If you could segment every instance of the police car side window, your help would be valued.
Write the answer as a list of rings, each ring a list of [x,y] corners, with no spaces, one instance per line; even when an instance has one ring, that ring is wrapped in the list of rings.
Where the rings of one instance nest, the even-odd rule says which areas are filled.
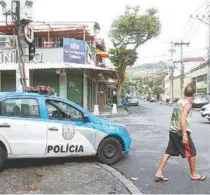
[[[70,105],[60,101],[50,100],[46,100],[47,110],[48,108],[49,118],[52,119],[67,120],[76,121],[83,121],[83,113],[78,110]]]
[[[8,99],[1,102],[0,104],[1,110],[0,115],[3,116],[17,117],[30,118],[39,118],[40,116],[38,103],[36,99],[18,98],[11,98],[13,99]]]

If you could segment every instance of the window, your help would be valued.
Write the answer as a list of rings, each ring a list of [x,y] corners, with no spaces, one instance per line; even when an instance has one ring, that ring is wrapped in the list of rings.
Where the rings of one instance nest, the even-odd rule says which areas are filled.
[[[0,48],[4,48],[6,45],[6,39],[4,38],[0,38]]]
[[[201,75],[197,77],[197,82],[207,81],[207,74],[203,74],[205,75]]]
[[[25,117],[34,118],[39,118],[40,116],[39,112],[39,108],[37,100],[33,99],[8,99],[6,100],[1,102],[0,105],[0,115],[3,116],[21,117],[27,118]]]
[[[46,100],[46,103],[49,115],[49,118],[53,120],[62,120],[79,121],[83,121],[83,113],[72,106],[63,102],[59,101],[51,100]]]
[[[49,44],[48,39],[47,37],[43,38],[35,37],[35,47],[38,48],[42,48],[47,47],[52,48],[52,47],[56,48],[63,47],[63,38],[59,37],[52,37],[50,38],[50,42]]]

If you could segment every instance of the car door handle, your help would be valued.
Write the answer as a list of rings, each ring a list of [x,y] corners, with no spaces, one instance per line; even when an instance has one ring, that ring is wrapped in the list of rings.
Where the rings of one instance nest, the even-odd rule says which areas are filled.
[[[0,124],[0,128],[10,128],[10,125],[6,123],[2,123],[4,124]]]
[[[58,128],[52,127],[47,129],[50,131],[58,131]]]

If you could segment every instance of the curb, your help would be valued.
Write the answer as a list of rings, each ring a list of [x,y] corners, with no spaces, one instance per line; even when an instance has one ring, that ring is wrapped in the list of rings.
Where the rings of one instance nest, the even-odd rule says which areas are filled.
[[[122,184],[126,187],[131,194],[142,194],[142,192],[129,180],[124,177],[120,172],[109,166],[105,164],[97,163],[99,165],[109,172],[113,175],[118,179],[119,179]]]
[[[127,116],[129,114],[111,114],[107,115],[98,115],[101,117],[110,118],[114,117],[118,117]]]

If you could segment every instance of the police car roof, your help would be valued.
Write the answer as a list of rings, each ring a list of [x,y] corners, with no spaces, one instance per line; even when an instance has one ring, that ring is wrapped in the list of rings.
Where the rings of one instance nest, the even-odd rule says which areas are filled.
[[[38,93],[33,92],[35,93],[31,92],[0,92],[0,97],[6,97],[4,96],[8,97],[21,96],[32,96],[36,97],[40,96],[44,97],[42,96],[50,96],[48,94],[44,95],[46,94],[43,95]]]

